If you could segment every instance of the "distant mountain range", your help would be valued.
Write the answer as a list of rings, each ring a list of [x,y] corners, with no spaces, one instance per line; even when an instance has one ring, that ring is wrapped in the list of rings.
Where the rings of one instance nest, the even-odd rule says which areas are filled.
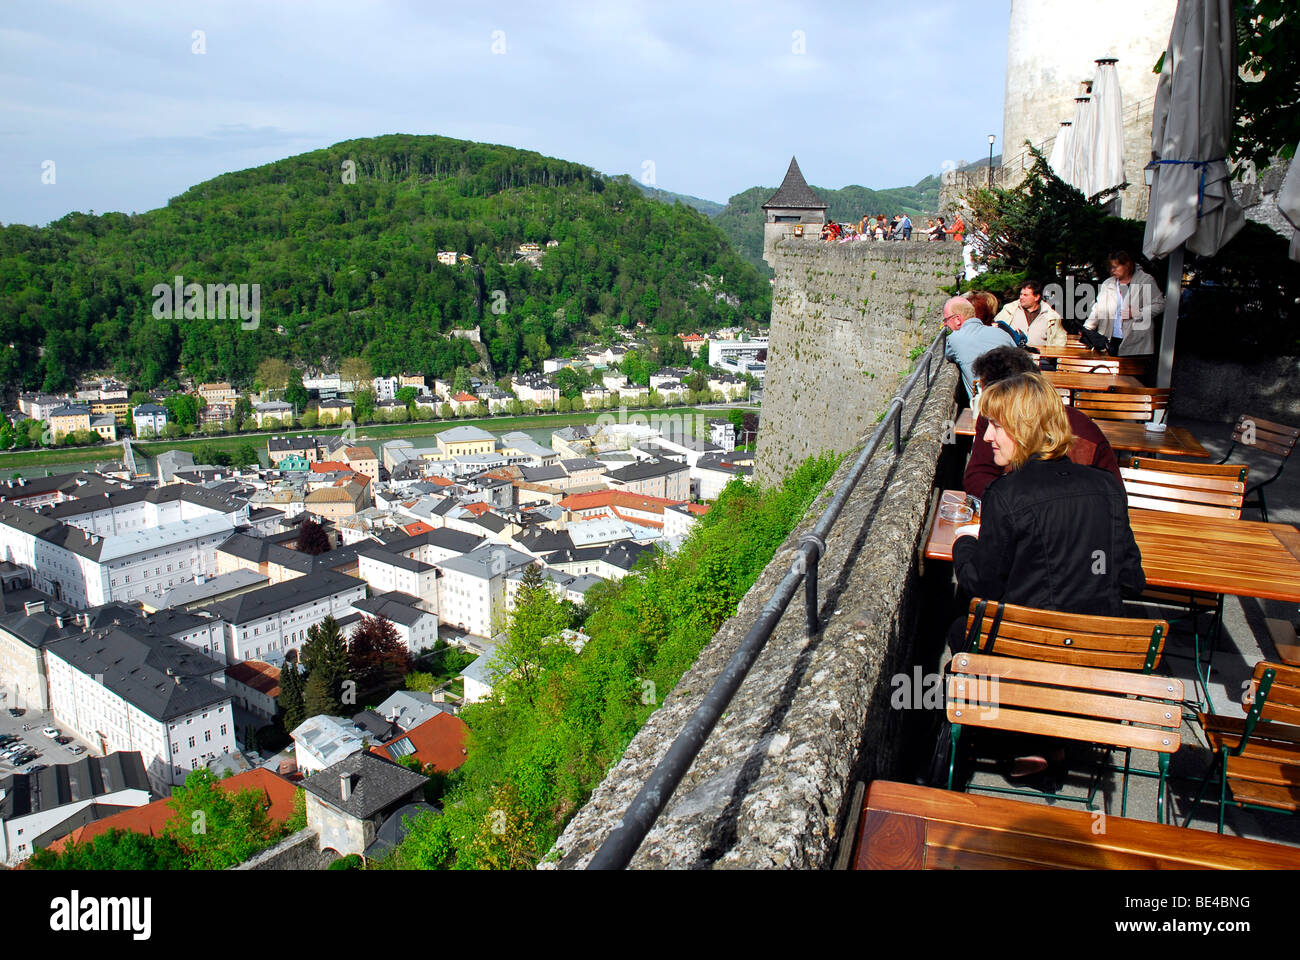
[[[639,188],[647,196],[669,204],[679,201],[705,214],[721,229],[738,253],[767,276],[771,270],[762,259],[764,217],[761,205],[776,192],[777,187],[752,187],[731,197],[726,205],[712,201],[648,186],[629,176],[628,181]],[[816,187],[811,188],[828,204],[827,218],[840,221],[857,221],[866,215],[906,213],[915,218],[938,209],[940,181],[939,176],[928,176],[913,186],[875,190],[856,185],[835,189]]]

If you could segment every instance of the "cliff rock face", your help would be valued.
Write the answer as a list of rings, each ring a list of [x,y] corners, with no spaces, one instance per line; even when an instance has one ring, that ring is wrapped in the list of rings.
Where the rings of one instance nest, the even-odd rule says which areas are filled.
[[[867,436],[912,364],[911,353],[927,345],[939,330],[946,296],[939,287],[952,285],[961,267],[961,248],[953,242],[885,242],[865,241],[831,245],[812,238],[785,238],[775,245],[772,262],[775,271],[769,352],[755,474],[763,484],[775,483],[804,459],[826,450],[843,453]]]

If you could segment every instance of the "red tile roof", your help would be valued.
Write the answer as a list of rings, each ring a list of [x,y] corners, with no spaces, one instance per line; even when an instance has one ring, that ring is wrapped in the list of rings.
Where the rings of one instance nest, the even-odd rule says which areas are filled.
[[[320,462],[315,462],[310,465],[311,472],[318,473],[322,473],[342,471],[348,471],[352,468],[347,464],[340,461],[322,461]]]
[[[230,665],[226,669],[227,676],[272,698],[279,697],[280,669],[268,663],[256,660],[251,660]]]
[[[475,517],[479,517],[491,511],[491,505],[483,502],[474,502],[476,503],[464,504],[462,506]]]
[[[401,754],[394,756],[388,749],[408,738],[415,748],[414,756],[422,763],[432,763],[439,772],[453,771],[466,761],[466,748],[465,744],[468,728],[464,721],[448,713],[438,713],[430,719],[395,738],[387,744],[371,747],[370,751],[386,759],[397,760]]]
[[[401,528],[408,536],[417,536],[423,533],[436,529],[422,521],[418,521],[413,523],[402,526]]]
[[[78,828],[49,846],[57,853],[73,842],[83,843],[111,829],[125,830],[153,836],[161,836],[167,823],[176,814],[168,799],[162,799],[148,804],[122,811]],[[286,779],[267,769],[259,768],[219,780],[220,787],[230,793],[251,789],[262,794],[268,815],[272,820],[283,824],[293,815],[293,801],[296,788]]]
[[[571,495],[558,502],[560,506],[572,512],[620,507],[662,514],[664,507],[679,504],[684,501],[642,495],[620,490],[602,490],[589,493]]]
[[[477,403],[479,398],[466,392],[462,392],[452,396],[452,400],[463,403]]]

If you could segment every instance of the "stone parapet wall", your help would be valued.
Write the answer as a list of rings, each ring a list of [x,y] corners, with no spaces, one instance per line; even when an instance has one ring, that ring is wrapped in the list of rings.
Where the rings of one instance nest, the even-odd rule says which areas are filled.
[[[957,368],[940,360],[928,391],[919,383],[903,415],[904,452],[896,459],[883,443],[830,535],[819,572],[823,630],[806,638],[801,590],[796,596],[745,681],[632,862],[634,868],[829,869],[846,826],[853,782],[899,775],[901,712],[890,708],[892,676],[911,660],[916,608],[917,559],[946,423],[953,415]],[[798,544],[852,468],[854,450],[742,600],[736,616],[726,622],[561,835],[542,869],[582,869],[605,839],[716,679],[790,566]],[[817,257],[791,258],[811,269]]]
[[[340,857],[336,850],[320,850],[316,832],[310,828],[306,828],[291,835],[280,842],[246,861],[230,869],[237,870],[323,870]]]
[[[844,453],[870,432],[876,417],[893,395],[903,372],[910,368],[912,351],[929,343],[940,326],[945,295],[939,287],[953,285],[961,268],[961,248],[953,242],[851,242],[831,245],[817,239],[789,237],[776,243],[771,263],[775,272],[770,340],[755,472],[761,483],[775,483],[805,458],[827,450]]]

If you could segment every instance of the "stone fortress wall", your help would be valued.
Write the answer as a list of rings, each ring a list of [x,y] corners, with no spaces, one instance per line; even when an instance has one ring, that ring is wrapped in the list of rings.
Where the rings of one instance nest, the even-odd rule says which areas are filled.
[[[912,353],[927,345],[939,330],[945,294],[939,288],[953,285],[961,267],[961,247],[950,241],[939,243],[915,239],[911,241],[828,243],[812,238],[786,237],[775,244],[770,261],[775,271],[769,352],[755,477],[763,484],[775,483],[806,458],[827,450],[843,453],[871,433],[879,413],[887,406],[903,375],[913,367]]]

